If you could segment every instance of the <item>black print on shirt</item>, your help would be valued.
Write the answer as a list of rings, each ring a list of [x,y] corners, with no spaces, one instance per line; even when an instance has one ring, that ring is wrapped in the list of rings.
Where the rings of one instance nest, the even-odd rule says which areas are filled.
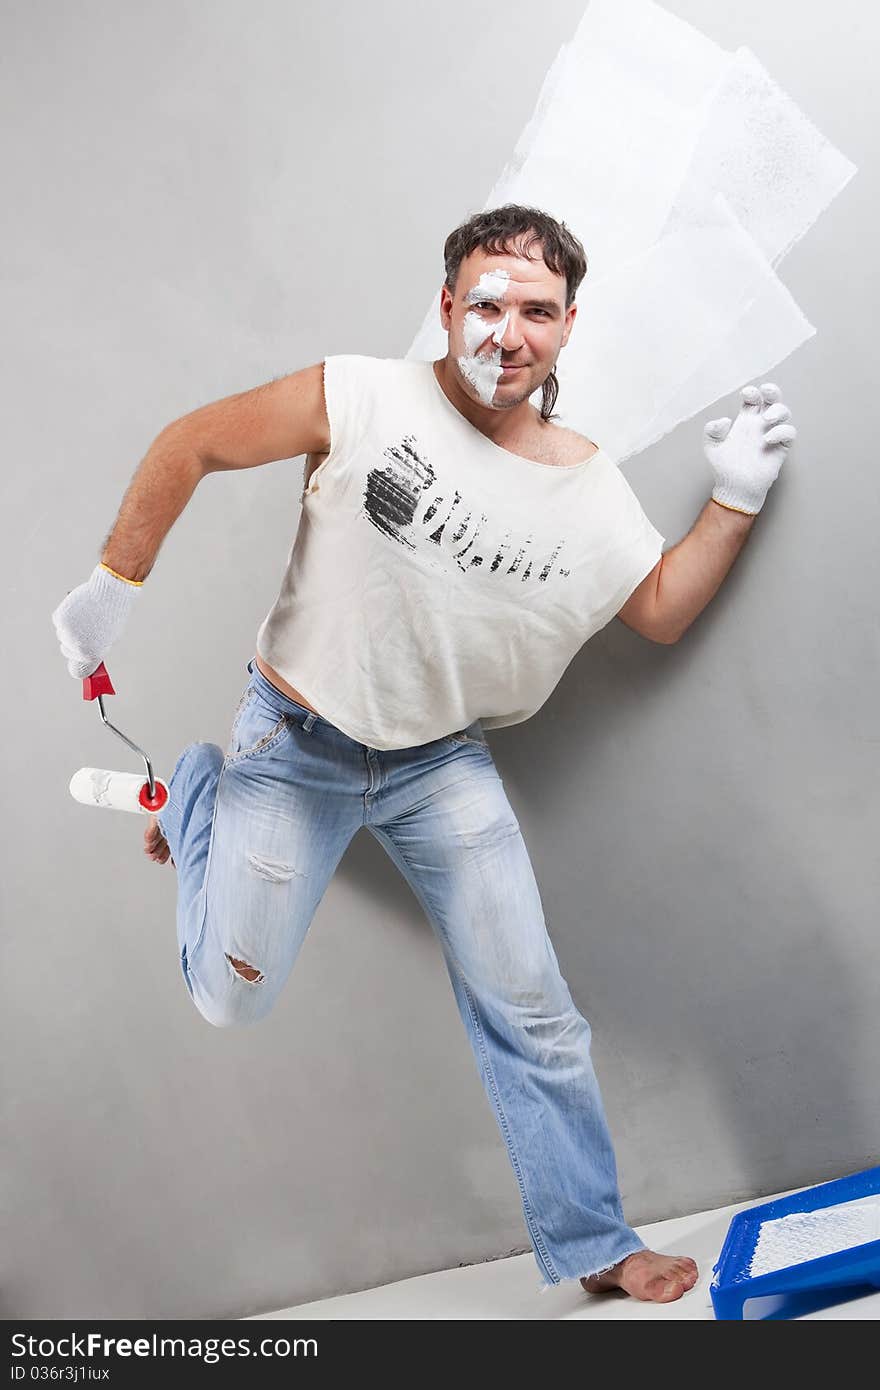
[[[450,503],[439,493],[434,467],[418,453],[416,436],[407,434],[399,444],[385,448],[386,466],[368,471],[363,507],[368,520],[386,536],[410,550],[439,559],[444,570],[450,560],[463,572],[473,567],[483,567],[483,573],[514,576],[525,582],[533,576],[545,583],[550,576],[568,579],[571,570],[555,565],[566,541],[556,543],[546,561],[535,554],[534,536],[515,536],[509,528],[493,538],[493,527],[486,514],[468,507],[457,487]]]

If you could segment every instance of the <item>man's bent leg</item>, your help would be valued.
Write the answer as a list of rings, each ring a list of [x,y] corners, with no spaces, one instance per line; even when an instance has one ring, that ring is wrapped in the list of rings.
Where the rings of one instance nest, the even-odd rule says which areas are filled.
[[[207,742],[192,744],[185,748],[178,759],[169,782],[169,800],[158,816],[159,829],[166,839],[177,870],[178,891],[177,910],[177,936],[184,978],[191,995],[193,990],[187,967],[187,952],[197,935],[205,873],[211,841],[217,787],[225,756],[219,746]]]
[[[211,1011],[204,1009],[197,998],[188,959],[201,934],[204,918],[206,873],[212,841],[218,782],[224,761],[224,754],[218,746],[210,743],[190,744],[180,755],[169,783],[169,801],[157,819],[160,832],[166,837],[178,875],[177,932],[183,976],[190,994],[208,1020],[213,1021]],[[242,977],[253,981],[259,978],[259,971],[227,954],[227,958]]]
[[[311,749],[311,735],[295,728],[284,745],[252,755],[225,757],[216,744],[191,744],[177,762],[160,822],[178,869],[178,942],[185,983],[200,1013],[216,1027],[257,1022],[269,1013],[286,982],[326,887],[362,817],[360,798],[327,797],[324,780],[315,784],[315,769],[323,770],[321,749]],[[333,783],[332,759],[325,775]]]
[[[191,965],[196,949],[203,945],[207,922],[207,875],[212,853],[219,781],[224,767],[224,754],[216,744],[198,743],[186,748],[175,766],[169,786],[169,800],[157,821],[168,842],[178,873],[177,933],[182,971],[189,992],[204,1018],[218,1026],[256,1021],[265,1015],[274,1000],[264,995],[258,1004],[230,985],[229,971],[233,969],[240,978],[254,985],[264,980],[261,971],[225,950],[221,955],[227,966],[202,951],[198,976]],[[243,911],[257,911],[259,905],[240,902]]]

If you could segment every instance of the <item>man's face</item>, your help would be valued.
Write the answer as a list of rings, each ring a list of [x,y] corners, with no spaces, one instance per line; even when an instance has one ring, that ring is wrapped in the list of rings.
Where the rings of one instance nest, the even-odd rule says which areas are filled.
[[[470,398],[485,407],[504,410],[522,403],[545,382],[570,334],[577,308],[576,303],[565,309],[566,277],[552,273],[540,257],[540,245],[529,247],[534,261],[517,255],[491,255],[479,247],[461,262],[454,295],[444,283],[441,292],[441,322],[449,334],[448,362],[457,366],[459,385]]]

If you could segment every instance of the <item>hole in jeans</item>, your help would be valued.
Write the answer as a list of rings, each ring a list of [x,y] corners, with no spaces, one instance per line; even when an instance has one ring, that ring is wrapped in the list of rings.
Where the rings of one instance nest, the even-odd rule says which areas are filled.
[[[292,864],[248,851],[247,857],[251,865],[258,874],[272,882],[284,882],[289,880],[296,874],[303,876]]]
[[[250,982],[259,982],[264,978],[260,972],[243,961],[233,957],[227,953],[227,958],[233,966],[237,973]]]

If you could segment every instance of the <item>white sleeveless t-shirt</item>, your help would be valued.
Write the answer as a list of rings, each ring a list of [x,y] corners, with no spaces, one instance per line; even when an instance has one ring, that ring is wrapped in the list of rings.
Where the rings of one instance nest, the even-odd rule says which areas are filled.
[[[303,489],[301,517],[278,597],[258,630],[258,654],[328,720],[351,738],[380,751],[421,745],[480,722],[485,730],[525,721],[545,703],[580,646],[612,618],[661,557],[664,538],[652,525],[622,473],[601,449],[585,462],[564,466],[537,463],[503,449],[473,427],[444,394],[430,362],[341,354],[324,360],[324,385],[332,448]]]

